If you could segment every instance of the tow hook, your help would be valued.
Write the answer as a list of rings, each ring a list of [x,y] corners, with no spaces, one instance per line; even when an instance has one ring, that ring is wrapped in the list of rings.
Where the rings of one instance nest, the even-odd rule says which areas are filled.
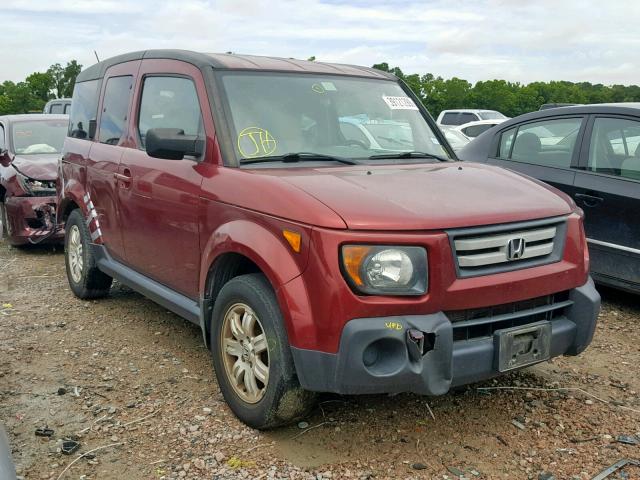
[[[420,360],[423,354],[424,348],[425,337],[424,332],[416,329],[408,329],[406,332],[406,341],[408,349],[409,356],[412,361],[416,362]]]

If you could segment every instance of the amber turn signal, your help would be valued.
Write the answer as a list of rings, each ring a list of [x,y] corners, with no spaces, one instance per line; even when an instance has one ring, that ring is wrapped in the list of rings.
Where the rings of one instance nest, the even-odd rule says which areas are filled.
[[[282,232],[284,237],[287,241],[291,247],[294,252],[299,253],[301,249],[301,236],[299,233],[288,230],[283,230]]]
[[[345,271],[356,286],[363,286],[363,281],[360,275],[360,270],[363,260],[371,250],[371,247],[362,245],[347,245],[342,248],[343,263]]]

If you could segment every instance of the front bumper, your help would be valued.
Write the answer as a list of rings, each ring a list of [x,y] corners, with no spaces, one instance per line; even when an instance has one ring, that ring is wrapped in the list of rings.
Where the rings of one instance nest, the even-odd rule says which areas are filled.
[[[55,214],[56,197],[50,197],[12,196],[5,198],[8,224],[8,242],[13,245],[23,245],[33,243],[59,244],[64,242],[64,228],[56,227]],[[52,229],[57,229],[53,234]]]
[[[496,360],[493,336],[454,341],[453,324],[443,311],[435,314],[353,319],[346,324],[341,335],[339,350],[335,354],[291,347],[299,380],[303,388],[307,390],[345,394],[362,394],[411,392],[427,395],[438,395],[446,393],[451,387],[479,381],[499,375]],[[600,297],[591,278],[586,284],[569,292],[567,306],[551,320],[551,357],[562,355],[577,355],[585,349],[592,340],[600,307]],[[424,332],[429,348],[422,350],[417,357],[406,338],[408,328]]]

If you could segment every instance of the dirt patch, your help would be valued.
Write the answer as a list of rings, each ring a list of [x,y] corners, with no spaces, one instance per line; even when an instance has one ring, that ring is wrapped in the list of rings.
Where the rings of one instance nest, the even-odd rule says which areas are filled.
[[[262,434],[243,425],[231,414],[220,394],[199,329],[125,287],[115,284],[110,298],[88,302],[75,299],[67,286],[62,252],[45,248],[18,250],[0,242],[0,420],[5,424],[19,471],[25,479],[55,479],[78,455],[100,447],[114,444],[76,462],[62,478],[109,479],[234,478],[432,478],[537,479],[540,472],[551,472],[559,479],[587,479],[621,458],[640,458],[640,447],[615,441],[619,435],[640,435],[640,309],[638,297],[605,290],[603,310],[592,347],[580,356],[561,358],[506,377],[432,399],[414,395],[345,397],[324,395],[314,413],[306,419],[309,430],[294,426]],[[536,388],[580,387],[598,398],[575,391],[477,390],[497,386]],[[63,438],[77,439],[82,448],[69,457],[59,452]],[[35,429],[47,426],[55,431],[51,438],[35,436]],[[628,478],[640,478],[640,470],[627,469]]]

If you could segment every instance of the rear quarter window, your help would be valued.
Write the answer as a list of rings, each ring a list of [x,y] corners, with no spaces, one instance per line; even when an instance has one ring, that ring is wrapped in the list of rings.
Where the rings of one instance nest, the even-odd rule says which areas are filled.
[[[71,109],[68,136],[75,138],[90,140],[89,135],[89,125],[91,121],[95,121],[97,116],[99,80],[92,80],[75,84]]]

